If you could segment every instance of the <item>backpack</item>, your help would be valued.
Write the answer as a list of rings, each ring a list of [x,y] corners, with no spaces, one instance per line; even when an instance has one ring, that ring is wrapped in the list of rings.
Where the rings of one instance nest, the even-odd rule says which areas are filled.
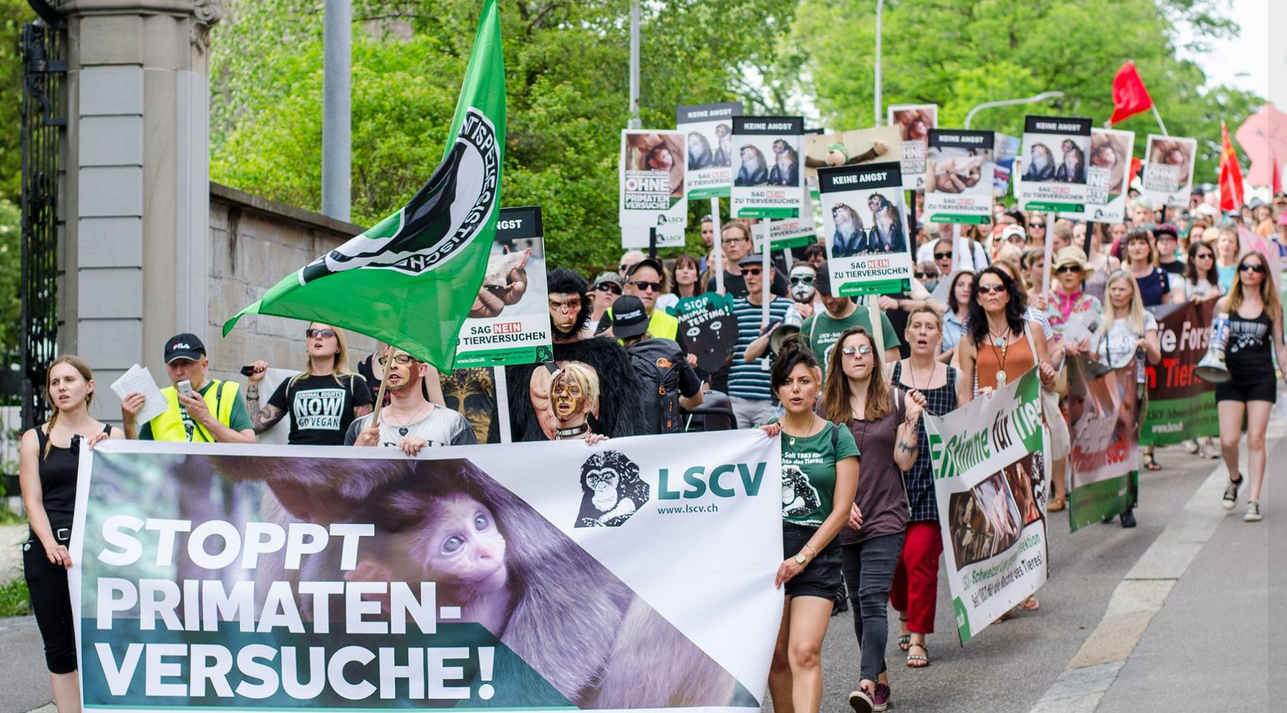
[[[650,434],[669,433],[679,433],[683,431],[679,398],[680,370],[685,356],[677,342],[668,339],[650,338],[627,349],[632,365],[642,384],[641,399],[645,423]]]

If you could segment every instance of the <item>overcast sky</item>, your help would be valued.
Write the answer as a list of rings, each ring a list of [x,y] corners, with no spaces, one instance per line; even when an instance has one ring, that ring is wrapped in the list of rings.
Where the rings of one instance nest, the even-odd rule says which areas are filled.
[[[1267,96],[1269,89],[1269,36],[1270,32],[1269,7],[1270,0],[1234,0],[1225,5],[1231,18],[1241,26],[1241,32],[1238,40],[1211,42],[1211,53],[1195,54],[1180,50],[1180,56],[1196,61],[1203,69],[1208,79],[1208,86],[1225,84]],[[1180,28],[1180,44],[1187,42],[1193,35],[1185,25]]]

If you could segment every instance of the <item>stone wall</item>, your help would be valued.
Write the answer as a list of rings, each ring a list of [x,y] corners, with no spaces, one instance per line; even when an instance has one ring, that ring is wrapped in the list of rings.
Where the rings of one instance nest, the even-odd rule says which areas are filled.
[[[219,338],[224,321],[257,299],[289,273],[365,230],[361,227],[212,183],[210,188],[209,253],[210,259],[208,347],[213,377],[246,381],[239,373],[240,366],[261,358],[276,368],[301,369],[306,365],[304,338],[305,322],[266,315],[251,315],[243,318],[226,338]],[[347,331],[351,367],[374,347],[372,339]]]

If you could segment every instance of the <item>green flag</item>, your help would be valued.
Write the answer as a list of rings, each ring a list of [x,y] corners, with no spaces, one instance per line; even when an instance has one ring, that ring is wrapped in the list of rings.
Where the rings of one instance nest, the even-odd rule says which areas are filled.
[[[459,331],[480,289],[493,240],[499,208],[506,118],[504,73],[497,0],[486,0],[442,161],[419,193],[404,207],[365,232],[281,280],[260,299],[226,322],[222,332],[226,336],[242,315],[258,313],[315,321],[338,326],[388,342],[444,370],[453,367]]]

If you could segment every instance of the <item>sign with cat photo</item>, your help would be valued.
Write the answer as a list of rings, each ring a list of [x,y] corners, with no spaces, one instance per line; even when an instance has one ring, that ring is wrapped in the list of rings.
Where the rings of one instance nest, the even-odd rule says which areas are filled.
[[[722,103],[682,106],[676,108],[676,128],[686,134],[688,154],[685,178],[685,189],[690,200],[704,199],[729,196],[733,180],[732,161],[733,151],[732,118],[742,114],[742,105],[739,101]]]
[[[482,287],[461,330],[455,364],[457,368],[532,363],[548,359],[552,352],[541,210],[539,206],[501,208],[496,233]]]
[[[803,146],[803,118],[780,116],[754,117],[734,116],[732,130],[735,152],[732,167],[734,176],[731,194],[731,213],[734,218],[764,218],[779,219],[800,217],[805,199],[803,166],[800,159]]]
[[[902,176],[899,162],[881,163],[818,169],[822,218],[833,296],[852,296],[901,293],[910,290],[913,265],[909,246]]]
[[[779,439],[750,431],[621,438],[588,446],[585,440],[424,448],[412,459],[393,448],[249,446],[111,441],[83,453],[69,580],[84,710],[365,711],[392,706],[415,709],[743,711],[760,711],[783,603],[773,577],[781,562],[782,483]],[[645,675],[664,661],[667,675]]]

